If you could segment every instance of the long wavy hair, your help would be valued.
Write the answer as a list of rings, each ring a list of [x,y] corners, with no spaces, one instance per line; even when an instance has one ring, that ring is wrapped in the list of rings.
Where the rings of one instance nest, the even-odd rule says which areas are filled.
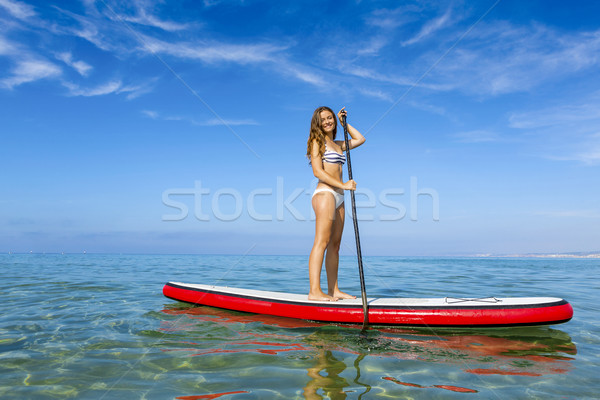
[[[320,115],[322,111],[329,111],[333,116],[335,121],[336,117],[335,114],[331,108],[324,106],[322,106],[317,108],[314,112],[312,117],[311,122],[309,137],[307,143],[307,157],[310,161],[311,157],[312,144],[315,139],[319,147],[319,155],[322,157],[325,151],[325,137],[326,135],[322,128],[322,121]],[[337,129],[337,119],[333,131],[333,138],[335,141]]]

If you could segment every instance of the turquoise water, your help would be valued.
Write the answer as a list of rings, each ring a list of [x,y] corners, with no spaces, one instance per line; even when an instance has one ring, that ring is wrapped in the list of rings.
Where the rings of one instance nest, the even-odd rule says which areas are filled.
[[[5,255],[0,255],[0,398],[7,399],[282,399],[586,399],[597,398],[600,391],[600,326],[597,297],[600,287],[599,260],[573,259],[506,259],[365,257],[364,263],[368,295],[374,297],[556,296],[565,298],[574,306],[575,318],[566,324],[547,327],[488,329],[425,329],[371,328],[365,335],[356,327],[323,324],[191,306],[162,297],[162,285],[169,280],[293,292],[307,292],[307,257],[281,256],[35,255]],[[355,258],[341,257],[341,288],[360,295]]]

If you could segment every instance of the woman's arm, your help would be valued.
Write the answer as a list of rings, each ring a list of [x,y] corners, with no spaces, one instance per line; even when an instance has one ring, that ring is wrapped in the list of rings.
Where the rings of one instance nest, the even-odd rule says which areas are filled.
[[[319,146],[315,139],[312,144],[311,155],[311,163],[313,171],[314,176],[323,182],[331,186],[342,189],[347,190],[355,190],[356,184],[352,179],[344,183],[340,180],[326,172],[323,167],[322,159],[318,152]]]
[[[366,140],[364,136],[355,128],[346,122],[347,130],[351,137],[349,141],[349,145],[350,149],[355,148],[363,144]],[[344,106],[338,113],[338,117],[340,121],[340,124],[342,124],[342,120],[346,117],[347,113]],[[339,146],[340,144],[342,151],[346,151],[345,140],[336,141]]]
[[[351,138],[349,141],[350,150],[351,149],[355,148],[363,144],[366,140],[364,136],[356,129],[349,124],[347,122],[347,127],[349,135],[350,133]],[[343,151],[345,151],[346,150],[345,141],[346,140],[343,140],[338,143]]]

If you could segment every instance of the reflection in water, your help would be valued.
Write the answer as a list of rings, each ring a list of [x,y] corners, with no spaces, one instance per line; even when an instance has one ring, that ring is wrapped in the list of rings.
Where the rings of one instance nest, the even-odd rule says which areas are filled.
[[[249,393],[248,391],[235,391],[231,392],[227,392],[210,394],[202,395],[180,396],[176,397],[177,400],[211,400],[216,399],[223,396],[232,395],[236,394]]]
[[[181,340],[171,340],[166,351],[186,351],[195,356],[222,353],[254,353],[278,356],[288,354],[288,360],[292,355],[306,370],[309,378],[302,391],[306,399],[321,399],[325,396],[332,399],[345,399],[350,392],[359,398],[376,386],[399,385],[412,388],[474,393],[476,389],[452,385],[447,382],[406,382],[394,371],[383,369],[361,376],[361,362],[381,363],[387,359],[451,365],[471,376],[512,375],[535,377],[568,372],[576,349],[569,336],[562,331],[546,327],[499,328],[489,329],[441,329],[373,328],[363,333],[357,326],[339,326],[277,317],[239,313],[207,307],[173,307],[162,311],[167,314],[185,317],[163,322],[162,331],[179,335]],[[188,341],[199,330],[224,330],[234,333],[218,342],[205,343]]]
[[[452,391],[456,392],[467,393],[477,393],[477,390],[461,387],[449,385],[439,385],[425,386],[417,384],[412,383],[404,382],[392,377],[384,377],[383,379],[393,382],[400,385],[419,388],[438,388]]]
[[[331,400],[346,399],[346,394],[343,389],[349,386],[346,379],[338,375],[346,369],[345,363],[340,361],[333,356],[331,351],[327,350],[320,350],[315,358],[315,366],[308,368],[308,375],[311,379],[304,389],[303,393],[305,398],[310,400],[319,399],[323,399],[323,396],[319,395],[317,391],[322,390]]]

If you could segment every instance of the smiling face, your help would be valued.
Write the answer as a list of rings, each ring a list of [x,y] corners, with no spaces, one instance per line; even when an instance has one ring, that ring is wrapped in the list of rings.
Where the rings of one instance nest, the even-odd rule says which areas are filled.
[[[337,122],[333,113],[327,110],[320,111],[321,128],[325,133],[329,135],[330,133],[333,135],[335,131],[336,126],[336,122]]]

